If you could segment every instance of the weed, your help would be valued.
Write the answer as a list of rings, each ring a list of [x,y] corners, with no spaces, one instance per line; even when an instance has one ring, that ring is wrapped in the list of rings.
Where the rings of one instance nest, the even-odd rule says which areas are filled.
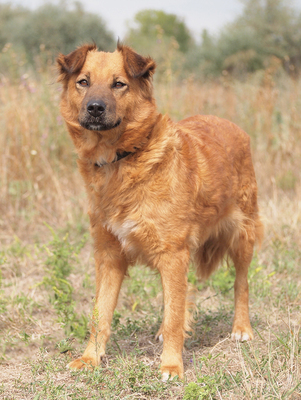
[[[51,293],[50,302],[54,307],[57,313],[58,321],[64,325],[66,335],[72,335],[82,340],[86,337],[88,328],[88,319],[84,314],[78,315],[75,310],[75,304],[73,298],[72,299],[73,288],[68,278],[72,270],[72,266],[76,261],[76,257],[83,244],[82,242],[76,249],[68,239],[68,233],[62,239],[50,228],[54,239],[45,248],[48,255],[46,262],[47,270],[47,276],[43,279],[43,283],[47,289],[50,289]]]
[[[258,261],[255,256],[250,266],[249,273],[249,281],[250,291],[255,298],[260,299],[270,295],[270,289],[272,285],[272,281],[271,279],[275,274],[275,270],[267,274],[264,266],[258,265]]]
[[[7,252],[9,254],[12,256],[19,258],[23,258],[27,253],[28,256],[29,252],[27,248],[19,238],[18,238],[15,234],[13,243],[8,247]]]
[[[0,310],[0,314],[2,314],[6,312],[6,306],[7,300],[4,295],[5,291],[0,289]],[[2,273],[0,268],[0,287],[1,289],[2,283]],[[3,261],[2,264],[3,265],[5,261],[4,256],[1,261],[1,255],[0,258],[0,262]],[[0,265],[1,267],[1,262]]]
[[[204,375],[198,377],[196,382],[191,382],[185,387],[183,400],[202,400],[211,399],[215,394],[217,390],[216,386],[216,382],[214,378],[215,377]]]
[[[276,271],[280,273],[286,273],[293,274],[295,271],[296,262],[297,264],[301,259],[301,252],[294,242],[288,245],[278,238],[275,238],[271,244],[273,251],[274,256],[273,259],[273,265]]]
[[[73,350],[73,347],[72,340],[69,339],[69,338],[65,338],[59,342],[56,346],[60,353],[65,353]]]
[[[295,190],[297,179],[296,175],[290,170],[284,172],[279,176],[276,179],[276,181],[279,187],[283,190]]]
[[[108,368],[95,368],[93,372],[86,372],[86,382],[90,384],[94,389],[98,390],[99,395],[106,399],[114,399],[136,397],[135,394],[139,396],[139,392],[142,398],[151,398],[160,395],[160,398],[169,398],[168,390],[173,383],[171,382],[165,383],[161,382],[159,373],[135,357],[118,357],[118,355]]]
[[[130,269],[129,273],[130,277],[127,281],[127,296],[130,301],[130,307],[132,311],[137,311],[141,308],[151,308],[152,306],[151,300],[157,296],[162,289],[159,274],[154,272],[148,268],[144,267],[137,266]],[[141,272],[143,267],[143,274]]]
[[[219,291],[224,294],[229,291],[234,287],[235,273],[235,271],[233,267],[229,267],[226,265],[222,265],[211,278],[208,283],[212,286],[214,290]]]

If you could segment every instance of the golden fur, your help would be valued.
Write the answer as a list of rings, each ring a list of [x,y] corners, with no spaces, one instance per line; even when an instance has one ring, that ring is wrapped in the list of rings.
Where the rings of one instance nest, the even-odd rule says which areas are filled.
[[[176,375],[183,377],[182,351],[187,323],[187,272],[190,259],[194,261],[199,277],[206,278],[214,271],[225,256],[232,258],[236,270],[235,291],[235,314],[232,332],[233,339],[247,340],[253,337],[248,312],[248,288],[247,275],[255,243],[260,242],[263,234],[257,206],[257,187],[250,152],[249,136],[232,122],[212,116],[197,115],[176,123],[158,113],[152,91],[152,78],[156,63],[149,57],[142,57],[126,46],[119,45],[114,53],[99,52],[94,45],[85,45],[66,56],[60,55],[58,59],[60,77],[63,87],[61,110],[78,155],[78,166],[85,183],[88,198],[91,229],[95,247],[96,297],[93,327],[88,345],[82,357],[70,363],[71,368],[79,369],[88,364],[98,365],[110,333],[111,320],[123,279],[128,267],[138,262],[160,271],[164,296],[164,319],[157,336],[162,335],[163,339],[161,370],[164,379]]]

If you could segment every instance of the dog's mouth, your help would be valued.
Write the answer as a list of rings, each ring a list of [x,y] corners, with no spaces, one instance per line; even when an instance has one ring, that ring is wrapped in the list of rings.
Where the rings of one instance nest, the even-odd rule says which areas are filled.
[[[122,120],[119,118],[116,123],[106,123],[98,121],[83,121],[79,120],[80,125],[86,129],[88,130],[97,131],[104,131],[113,129],[117,127],[121,124]]]

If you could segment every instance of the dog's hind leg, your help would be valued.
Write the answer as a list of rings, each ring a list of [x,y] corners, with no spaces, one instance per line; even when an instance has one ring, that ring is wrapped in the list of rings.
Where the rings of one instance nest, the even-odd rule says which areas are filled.
[[[249,299],[248,276],[248,269],[253,256],[254,240],[248,236],[246,233],[241,233],[234,249],[232,248],[229,252],[230,256],[233,260],[236,273],[234,288],[235,300],[235,312],[232,332],[231,336],[233,340],[238,340],[245,341],[253,339],[253,334],[249,318]]]
[[[79,369],[99,365],[101,358],[105,353],[105,347],[110,335],[110,329],[114,310],[116,306],[119,292],[123,280],[127,269],[127,264],[122,255],[117,256],[118,252],[118,248],[114,249],[117,251],[112,252],[112,243],[110,252],[96,252],[95,256],[96,278],[96,296],[92,319],[92,325],[90,338],[87,347],[82,356],[82,357],[71,362],[68,367],[72,369]]]
[[[185,308],[187,288],[187,273],[189,261],[189,253],[187,249],[180,252],[174,253],[165,253],[159,256],[159,260],[156,264],[161,274],[164,300],[164,320],[160,333],[163,337],[163,351],[161,357],[161,371],[163,380],[167,380],[169,377],[173,377],[177,375],[183,379],[183,365],[182,354],[185,332]]]

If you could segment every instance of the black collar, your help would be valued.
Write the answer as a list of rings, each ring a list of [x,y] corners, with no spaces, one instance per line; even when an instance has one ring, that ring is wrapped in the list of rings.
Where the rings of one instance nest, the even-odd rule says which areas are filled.
[[[131,154],[133,153],[131,152],[125,152],[127,151],[120,153],[116,153],[117,158],[110,163],[114,163],[126,157]],[[110,164],[106,162],[102,162],[104,163],[95,163],[94,165],[97,167],[103,167],[105,165]]]

